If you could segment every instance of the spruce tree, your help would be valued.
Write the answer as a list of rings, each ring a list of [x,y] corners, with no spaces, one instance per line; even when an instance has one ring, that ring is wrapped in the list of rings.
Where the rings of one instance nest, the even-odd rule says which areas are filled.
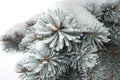
[[[18,52],[19,53],[23,53],[27,55],[20,61],[16,64],[16,72],[20,74],[21,75],[19,77],[23,80],[120,80],[120,22],[119,24],[120,18],[120,12],[119,1],[114,2],[112,1],[107,1],[103,3],[99,5],[98,6],[95,2],[93,3],[89,3],[85,5],[82,5],[82,8],[90,15],[94,17],[89,19],[91,19],[95,18],[91,24],[87,24],[86,22],[83,23],[78,20],[73,13],[68,12],[58,7],[59,8],[53,9],[49,9],[48,11],[35,16],[29,20],[24,23],[22,23],[16,26],[22,28],[22,32],[21,30],[17,30],[12,34],[7,34],[3,35],[1,40],[3,44],[3,50],[7,52],[14,53]],[[82,15],[82,13],[76,13],[74,14]],[[87,16],[83,16],[83,18],[85,17]]]

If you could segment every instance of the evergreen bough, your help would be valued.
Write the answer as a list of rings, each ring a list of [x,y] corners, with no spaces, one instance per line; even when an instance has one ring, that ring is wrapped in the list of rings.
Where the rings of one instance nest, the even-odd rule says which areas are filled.
[[[86,5],[82,6],[101,23],[104,25],[95,24],[97,23],[91,23],[94,25],[87,24],[81,25],[75,18],[73,14],[64,12],[60,9],[52,10],[48,10],[48,12],[39,15],[39,18],[37,15],[36,21],[32,19],[26,22],[25,31],[24,33],[16,31],[13,35],[4,34],[1,40],[3,43],[3,49],[8,52],[22,52],[27,54],[27,56],[17,63],[16,68],[16,72],[20,74],[20,78],[23,80],[120,80],[120,22],[119,24],[120,18],[120,14],[119,3],[117,2],[112,2],[108,1],[99,6],[94,3],[90,3]],[[82,28],[86,27],[86,29]]]

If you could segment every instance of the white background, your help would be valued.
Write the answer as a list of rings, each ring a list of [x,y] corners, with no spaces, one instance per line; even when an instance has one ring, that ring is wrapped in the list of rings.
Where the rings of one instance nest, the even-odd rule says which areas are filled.
[[[50,6],[52,6],[53,3],[59,0],[0,0],[0,36],[4,34],[6,32],[17,23],[19,23],[23,22],[27,20],[36,14],[40,13],[42,11]],[[21,80],[18,78],[18,74],[16,74],[14,68],[15,70],[15,64],[25,55],[21,54],[17,53],[18,54],[8,54],[1,50],[1,48],[0,49],[0,80]],[[95,1],[105,1],[103,0],[94,0]],[[81,0],[79,1],[83,2],[81,1],[86,1],[86,0]],[[87,0],[87,1],[90,1],[90,0]],[[91,0],[91,1],[94,1],[92,0]],[[1,47],[1,44],[0,46]]]

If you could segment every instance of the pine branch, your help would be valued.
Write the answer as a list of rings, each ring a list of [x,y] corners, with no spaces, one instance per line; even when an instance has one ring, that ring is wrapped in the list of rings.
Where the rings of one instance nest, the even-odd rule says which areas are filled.
[[[35,44],[30,47],[29,46],[29,51],[28,58],[24,58],[27,60],[23,60],[23,63],[25,63],[21,66],[25,66],[22,68],[23,71],[24,68],[24,67],[27,68],[27,70],[33,70],[31,71],[32,75],[35,75],[35,78],[38,80],[40,80],[52,78],[54,80],[56,80],[61,74],[66,72],[66,70],[68,63],[68,57],[63,54],[60,54],[60,52],[53,52],[55,51],[47,47],[47,45],[42,45],[45,47],[41,49],[40,50],[41,44],[38,40],[38,43]],[[24,79],[25,80],[29,77],[28,73]],[[24,72],[21,72],[22,75],[25,76]],[[19,67],[18,70],[20,69]],[[47,49],[44,49],[45,48]]]
[[[16,66],[16,72],[20,74],[20,78],[23,80],[120,80],[120,26],[119,28],[120,24],[119,22],[120,16],[119,3],[107,2],[100,6],[99,6],[93,3],[88,4],[83,7],[86,9],[93,15],[98,19],[101,23],[100,25],[93,22],[93,25],[85,24],[81,26],[80,25],[75,18],[74,14],[64,12],[59,9],[54,10],[50,10],[39,17],[36,17],[26,22],[29,26],[28,29],[25,34],[17,33],[17,32],[12,36],[8,35],[4,35],[1,41],[3,42],[4,48],[7,51],[23,51],[27,49],[27,57],[26,57],[19,62]],[[82,28],[86,27],[86,30]]]
[[[15,32],[13,36],[7,35],[5,35],[3,36],[1,41],[3,42],[3,50],[7,51],[7,52],[11,51],[10,52],[16,51],[15,52],[19,51],[17,52],[21,51],[19,48],[19,43],[20,45],[22,38],[25,36],[23,34]]]
[[[120,49],[119,51],[120,47],[118,46],[111,46],[113,45],[110,46],[106,49],[103,51],[101,51],[101,56],[99,57],[103,57],[105,58],[99,58],[103,60],[99,60],[102,62],[100,62],[101,66],[105,68],[103,72],[102,73],[104,74],[105,80],[119,80],[120,78],[118,75],[120,75],[119,67],[120,63],[119,57],[120,59],[120,53],[119,55],[120,51]],[[104,56],[108,55],[109,56],[105,57]]]
[[[90,45],[88,46],[92,46],[98,48],[102,48],[104,42],[105,43],[106,43],[110,41],[111,40],[107,37],[110,35],[109,30],[109,28],[107,28],[104,26],[100,26],[96,24],[96,26],[91,26],[90,29],[89,27],[87,32],[83,32],[83,43],[85,43],[85,41]]]
[[[70,51],[72,49],[72,45],[71,45],[70,41],[79,42],[81,41],[76,38],[80,37],[81,30],[79,26],[78,25],[77,21],[73,18],[73,15],[69,14],[67,15],[60,10],[58,9],[54,11],[49,11],[48,13],[42,14],[44,15],[40,17],[37,22],[36,25],[32,26],[31,33],[32,33],[36,32],[34,33],[38,35],[38,36],[42,36],[44,39],[43,41],[48,44],[49,44],[50,49],[51,48],[55,48],[56,50],[57,51],[58,51],[64,48],[64,46],[67,46]]]
[[[101,12],[102,10],[101,14],[102,13],[100,17],[102,18],[99,18],[101,22],[102,21],[103,23],[108,22],[116,22],[114,23],[120,22],[118,20],[120,17],[120,11],[118,5],[119,7],[119,2],[113,2],[107,1],[105,4],[104,2],[102,6],[101,4]]]

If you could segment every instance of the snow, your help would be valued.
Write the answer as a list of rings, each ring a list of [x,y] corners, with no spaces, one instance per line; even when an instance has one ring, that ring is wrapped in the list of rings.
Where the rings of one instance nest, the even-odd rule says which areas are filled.
[[[63,1],[59,2],[54,5],[56,6],[52,6],[51,9],[54,9],[59,8],[64,11],[64,12],[73,14],[76,20],[77,20],[80,25],[85,25],[89,24],[91,26],[92,24],[92,27],[94,23],[95,24],[102,26],[100,25],[104,25],[98,21],[97,20],[94,16],[89,13],[86,9],[81,6],[82,3],[82,5],[86,3],[83,1],[83,2],[79,0],[73,0],[75,1],[70,0],[72,1],[66,0]],[[86,0],[89,1],[90,3],[90,0]],[[68,6],[71,5],[73,6]],[[84,28],[85,30],[85,27]]]
[[[15,25],[4,34],[7,35],[12,35],[16,32],[19,32],[24,34],[26,30],[29,25],[27,23],[23,22],[24,23],[19,23]]]
[[[84,3],[91,1],[95,1],[100,4],[101,3],[105,1],[106,0],[63,0],[62,5],[59,3],[54,4],[54,2],[59,1],[61,0],[0,0],[0,11],[1,9],[0,18],[0,36],[7,32],[7,34],[12,35],[15,30],[22,31],[24,32],[24,26],[28,26],[24,22],[29,20],[33,15],[38,14],[43,11],[47,10],[47,8],[55,9],[56,8],[60,6],[62,10],[67,11],[65,12],[70,12],[74,14],[77,20],[78,18],[79,22],[80,23],[85,23],[83,22],[90,23],[96,20],[95,19],[93,16],[89,15],[89,13],[78,5],[82,4],[86,4]],[[20,80],[17,73],[15,73],[15,64],[25,55],[21,54],[8,54],[1,50],[1,45],[0,48],[0,80]],[[14,26],[18,28],[12,28],[12,27],[12,26],[17,23],[19,23],[21,24],[17,25]],[[36,21],[36,18],[32,17],[33,21]],[[75,3],[81,3],[79,4],[75,5],[77,4]],[[82,16],[86,16],[85,18]],[[95,23],[99,23],[99,24],[101,23],[97,22]],[[83,15],[80,15],[81,13]],[[22,22],[22,25],[21,23],[19,22]],[[19,26],[23,25],[22,26],[22,27]],[[111,0],[113,1],[115,0]],[[80,14],[78,14],[79,12]],[[68,2],[69,1],[71,2]],[[52,7],[49,7],[50,6]],[[86,12],[83,12],[84,11]],[[8,30],[9,29],[11,30]]]

